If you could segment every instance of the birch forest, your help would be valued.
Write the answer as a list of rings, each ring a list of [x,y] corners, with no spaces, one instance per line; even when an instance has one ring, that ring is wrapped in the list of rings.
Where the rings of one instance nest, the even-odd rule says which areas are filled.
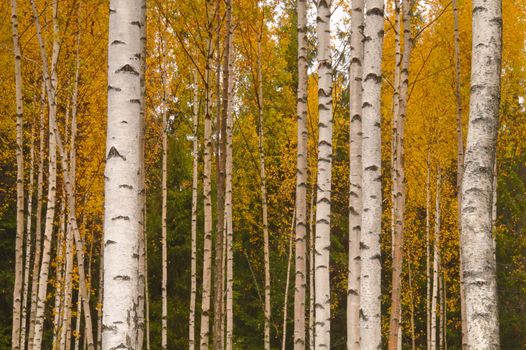
[[[518,0],[0,0],[0,349],[25,350],[258,350],[379,350],[526,350],[526,1]]]

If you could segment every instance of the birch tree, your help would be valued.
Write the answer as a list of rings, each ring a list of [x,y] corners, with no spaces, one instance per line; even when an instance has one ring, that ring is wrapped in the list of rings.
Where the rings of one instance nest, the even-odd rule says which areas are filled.
[[[11,0],[11,16],[13,47],[15,79],[16,101],[16,160],[17,178],[16,182],[17,194],[16,206],[17,214],[17,219],[15,246],[15,279],[13,293],[12,344],[12,348],[16,350],[20,349],[20,328],[21,322],[22,300],[23,266],[23,256],[24,208],[24,166],[23,143],[23,98],[22,83],[21,54],[19,42],[17,0]]]
[[[471,86],[468,133],[467,137],[462,184],[461,224],[462,266],[465,290],[467,329],[467,345],[469,349],[496,349],[500,348],[497,301],[495,248],[493,242],[492,229],[493,171],[496,155],[496,142],[498,131],[498,121],[500,97],[500,83],[502,44],[502,5],[500,0],[474,0],[472,6],[472,19],[473,37],[472,41]]]
[[[225,225],[226,231],[225,237],[226,281],[225,290],[226,288],[225,319],[226,342],[225,345],[226,350],[232,350],[233,346],[233,240],[232,186],[233,148],[232,142],[233,134],[233,119],[232,100],[233,78],[233,41],[234,25],[232,19],[232,0],[226,0],[226,20],[227,36],[225,44],[223,76],[223,108],[225,127],[225,207]]]
[[[384,1],[380,0],[367,0],[365,4],[366,14],[365,18],[364,41],[363,94],[362,111],[363,115],[362,128],[363,135],[362,148],[362,163],[363,175],[362,194],[363,198],[362,231],[360,244],[361,256],[360,297],[360,333],[361,343],[365,349],[377,349],[381,347],[381,257],[380,240],[382,207],[381,174],[381,92],[382,69],[381,63],[383,44]]]
[[[307,274],[306,263],[307,199],[307,140],[308,136],[307,131],[307,20],[306,16],[307,8],[306,0],[298,0],[296,4],[297,18],[297,32],[298,48],[297,59],[298,71],[297,104],[296,108],[297,116],[297,152],[296,183],[295,214],[296,218],[295,227],[295,275],[294,308],[294,350],[300,350],[305,349],[305,314],[306,278]]]
[[[210,330],[209,325],[212,277],[212,217],[211,186],[212,129],[211,110],[210,106],[211,94],[210,84],[211,80],[212,46],[212,25],[210,5],[211,0],[207,0],[206,5],[208,17],[207,22],[206,54],[205,81],[205,102],[204,135],[204,163],[203,172],[204,216],[204,241],[203,264],[203,279],[201,311],[200,326],[200,350],[208,350]]]
[[[191,233],[191,284],[190,299],[189,322],[189,350],[195,350],[195,317],[197,290],[197,202],[198,180],[198,121],[199,115],[197,74],[194,70],[193,97],[193,101],[192,108],[193,112],[192,141],[192,156],[193,160],[192,167],[192,202]]]
[[[349,244],[348,271],[347,306],[347,350],[360,350],[360,323],[359,319],[360,303],[360,244],[362,221],[362,85],[364,46],[363,41],[364,11],[364,0],[352,0],[352,7],[351,22],[350,75],[350,162],[349,166],[350,170],[349,215]]]
[[[407,110],[409,67],[411,53],[412,49],[411,20],[411,12],[412,0],[402,0],[403,44],[403,50],[399,81],[399,99],[397,113],[393,116],[396,120],[395,125],[395,151],[396,155],[394,163],[394,175],[395,179],[393,188],[394,200],[393,204],[394,210],[393,262],[393,268],[391,294],[391,298],[392,302],[391,307],[389,337],[388,348],[393,350],[399,348],[399,343],[401,335],[401,290],[404,242],[405,199],[406,199],[404,159],[405,159],[404,139],[405,135],[405,122]]]
[[[332,68],[330,52],[330,34],[331,0],[319,0],[317,4],[317,25],[316,29],[318,42],[317,52],[318,72],[318,110],[319,118],[318,127],[319,131],[318,146],[316,219],[315,238],[315,305],[316,309],[315,318],[315,326],[316,348],[330,348],[330,269],[329,265],[330,237],[331,188],[332,172],[332,128],[333,124],[332,107]]]
[[[42,82],[42,91],[40,97],[40,124],[39,147],[39,159],[37,181],[37,201],[35,225],[35,249],[33,259],[31,285],[31,298],[29,320],[29,327],[27,336],[28,340],[28,349],[31,350],[33,347],[33,341],[36,318],[36,311],[38,287],[39,271],[42,247],[41,243],[42,229],[42,223],[43,185],[44,181],[43,177],[44,171],[44,158],[45,128],[44,124],[45,110],[45,91],[44,82]]]
[[[271,298],[270,255],[268,219],[267,196],[267,188],[264,143],[264,128],[263,124],[264,116],[263,88],[262,49],[262,45],[264,25],[264,9],[258,0],[257,5],[261,12],[259,20],[259,29],[257,41],[257,84],[256,88],[257,96],[258,118],[258,146],[259,164],[260,186],[262,209],[263,232],[264,252],[264,279],[265,283],[264,288],[264,345],[264,350],[270,350],[270,331],[271,309]]]
[[[433,263],[432,272],[433,270],[432,284],[430,320],[430,329],[431,333],[430,338],[430,350],[437,350],[437,326],[440,327],[437,323],[437,307],[439,302],[438,298],[439,282],[440,247],[441,214],[440,201],[441,182],[440,175],[440,169],[437,175],[435,207],[435,227],[433,249]]]
[[[105,176],[104,265],[104,281],[102,349],[107,350],[120,347],[135,348],[137,328],[136,319],[138,290],[138,251],[140,224],[139,219],[141,209],[139,195],[140,181],[139,174],[143,167],[140,155],[140,144],[142,120],[141,105],[144,91],[141,85],[142,57],[142,27],[145,23],[145,11],[146,5],[144,0],[125,1],[121,0],[110,0],[108,75],[108,117]]]
[[[42,251],[42,257],[38,287],[33,344],[33,350],[40,350],[42,343],[44,320],[45,304],[47,293],[48,278],[51,255],[51,245],[53,234],[53,227],[55,216],[56,190],[57,177],[56,160],[56,146],[55,131],[51,126],[56,116],[56,98],[57,80],[56,67],[58,59],[58,54],[59,46],[58,39],[59,33],[58,18],[58,0],[55,0],[52,5],[53,15],[53,41],[51,65],[51,73],[47,72],[44,67],[44,77],[48,98],[48,106],[49,110],[48,117],[50,126],[48,132],[49,139],[48,152],[48,186],[45,227],[44,232],[44,239]],[[39,20],[37,11],[33,0],[31,0],[35,25],[39,26]],[[44,46],[39,28],[36,30],[40,32],[39,39],[40,50],[43,51]],[[46,62],[47,66],[47,59],[43,58]]]
[[[454,23],[454,50],[455,72],[455,87],[457,139],[457,190],[458,212],[458,217],[459,223],[461,217],[462,195],[461,187],[464,164],[464,148],[462,118],[463,112],[461,92],[461,80],[460,75],[461,71],[460,58],[459,20],[457,0],[452,0]],[[460,290],[461,312],[462,348],[464,349],[467,347],[466,338],[467,325],[466,320],[465,290],[462,269],[462,252],[461,254],[462,245],[459,243],[460,271]],[[458,225],[459,235],[459,239],[461,236],[461,224]]]

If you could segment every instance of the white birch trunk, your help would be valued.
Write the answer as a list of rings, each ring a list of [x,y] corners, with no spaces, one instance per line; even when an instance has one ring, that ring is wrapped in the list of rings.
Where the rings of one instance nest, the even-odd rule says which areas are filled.
[[[430,208],[431,204],[430,181],[430,161],[429,148],[428,151],[427,159],[426,194],[426,260],[426,349],[431,349],[431,277],[430,273],[431,263],[430,238]]]
[[[45,305],[47,293],[48,278],[51,255],[51,245],[53,233],[53,226],[55,214],[57,169],[56,168],[56,130],[52,129],[52,124],[56,116],[56,95],[57,81],[56,68],[58,57],[59,44],[58,14],[58,0],[54,0],[52,5],[53,9],[53,46],[52,51],[51,74],[47,69],[47,59],[41,53],[44,69],[44,78],[48,97],[49,139],[48,163],[49,167],[48,178],[48,190],[46,216],[43,247],[38,290],[35,321],[35,330],[33,344],[33,350],[41,350],[42,342],[45,313]],[[39,21],[38,14],[33,0],[31,0],[35,24],[37,28],[39,43],[41,52],[45,52]]]
[[[306,264],[307,258],[306,254],[307,210],[307,177],[308,173],[307,158],[307,141],[308,137],[307,124],[307,87],[308,83],[307,66],[307,20],[306,16],[307,8],[306,0],[298,0],[296,4],[297,18],[297,35],[298,45],[297,62],[298,70],[297,103],[296,109],[297,115],[297,151],[296,184],[295,213],[296,218],[295,227],[295,258],[294,323],[294,350],[305,350],[305,302],[307,282],[306,280],[307,274]]]
[[[500,0],[474,0],[472,4],[472,23],[473,28],[469,125],[468,130],[462,187],[461,226],[462,265],[465,290],[467,326],[467,349],[500,349],[496,283],[496,265],[492,231],[493,171],[496,154],[496,142],[498,131],[498,118],[500,98],[500,80],[502,45],[502,5]]]
[[[203,264],[203,279],[200,326],[200,350],[208,350],[209,346],[210,328],[209,322],[210,316],[210,310],[212,278],[212,217],[211,186],[212,126],[210,101],[211,97],[211,74],[212,50],[212,33],[211,8],[210,4],[211,0],[207,0],[206,4],[208,16],[207,21],[207,31],[205,81],[205,108],[204,131],[204,165],[203,172],[204,216],[204,241]]]
[[[438,296],[439,282],[440,247],[441,214],[440,205],[441,178],[440,171],[438,169],[436,189],[435,214],[435,224],[433,250],[433,276],[431,310],[431,323],[430,350],[437,350],[437,326],[440,327],[440,324],[437,325],[437,307],[439,304]]]
[[[195,350],[195,317],[197,288],[197,202],[198,180],[198,119],[199,115],[197,74],[194,70],[193,103],[193,124],[192,131],[193,135],[192,142],[193,169],[192,182],[192,207],[191,230],[191,292],[190,299],[189,322],[189,350]]]
[[[18,24],[17,1],[11,0],[11,17],[14,61],[16,100],[16,156],[17,178],[16,193],[17,199],[16,203],[17,211],[17,223],[15,245],[15,279],[13,292],[12,327],[12,349],[16,350],[20,349],[21,341],[24,343],[25,339],[20,340],[20,332],[22,305],[23,261],[24,207],[24,166],[23,143],[23,102],[22,79],[21,60],[22,60],[19,42]]]
[[[352,6],[351,25],[350,78],[350,163],[349,222],[349,243],[347,303],[347,350],[360,350],[360,320],[359,316],[360,306],[360,276],[361,272],[360,253],[360,244],[362,221],[362,84],[364,47],[363,42],[364,6],[364,0],[352,0]]]
[[[258,146],[260,173],[260,183],[262,206],[263,236],[264,246],[264,273],[265,277],[264,310],[264,350],[270,350],[270,330],[271,308],[271,293],[270,289],[271,285],[270,268],[270,250],[269,243],[268,220],[266,177],[265,155],[264,148],[264,135],[263,116],[264,112],[263,93],[262,52],[263,22],[262,17],[260,31],[257,44],[257,91],[258,113]]]
[[[459,20],[457,0],[452,1],[454,21],[454,48],[455,70],[455,86],[456,108],[456,120],[457,142],[457,189],[458,211],[458,221],[459,241],[460,243],[461,231],[461,226],[460,222],[461,214],[462,192],[461,188],[464,163],[464,150],[462,124],[462,115],[461,80],[460,74],[461,72],[460,62],[459,33]],[[461,336],[462,344],[462,349],[467,349],[467,341],[466,334],[467,330],[464,282],[462,271],[462,261],[461,244],[459,244],[460,268],[460,290],[461,312],[461,326],[462,332]]]
[[[44,178],[43,180],[44,166],[44,147],[45,129],[44,125],[45,93],[44,83],[42,83],[42,90],[40,104],[40,124],[39,147],[39,160],[37,182],[37,202],[35,227],[35,250],[33,260],[31,286],[31,302],[29,320],[28,343],[28,350],[32,350],[36,317],[36,311],[38,287],[39,270],[41,258],[41,247],[42,213]]]
[[[381,90],[382,70],[381,63],[383,44],[383,26],[384,4],[382,0],[367,0],[365,4],[366,14],[365,18],[364,43],[363,96],[363,114],[362,129],[363,135],[362,152],[363,185],[362,189],[363,203],[361,247],[360,308],[361,312],[360,323],[360,333],[362,349],[377,349],[381,347],[381,254],[380,243],[382,204],[381,177]]]
[[[108,118],[105,177],[104,264],[104,284],[102,349],[107,350],[119,347],[135,348],[137,339],[138,268],[139,260],[138,248],[140,236],[142,214],[140,173],[143,168],[141,153],[142,113],[142,107],[144,90],[142,86],[143,49],[145,14],[146,5],[144,0],[110,0],[108,75]]]
[[[233,36],[234,26],[231,19],[232,13],[232,0],[227,0],[227,24],[228,34],[227,39],[228,45],[226,69],[223,74],[227,75],[226,100],[223,108],[226,114],[226,128],[225,169],[225,197],[226,241],[226,302],[225,309],[226,323],[225,327],[226,331],[226,350],[233,350],[233,262],[233,223],[232,200],[233,144],[233,114],[232,105],[233,73]]]
[[[390,324],[388,348],[392,350],[399,349],[401,340],[401,317],[402,313],[401,304],[402,277],[403,261],[405,206],[406,193],[405,186],[405,165],[404,161],[405,155],[404,143],[405,131],[405,120],[407,109],[409,70],[409,66],[412,47],[411,20],[411,6],[412,2],[409,0],[402,0],[403,44],[403,50],[399,80],[399,90],[398,113],[393,117],[396,119],[395,138],[395,157],[393,194],[394,200],[394,226],[393,249],[393,265]]]
[[[310,350],[313,350],[315,346],[315,277],[314,251],[315,237],[314,233],[315,227],[315,221],[314,223],[315,215],[315,187],[313,184],[311,191],[310,207],[309,216],[309,341],[308,345]]]
[[[31,129],[30,158],[30,163],[29,167],[30,169],[28,194],[27,215],[26,223],[25,242],[25,251],[24,274],[23,286],[22,309],[20,336],[20,349],[25,350],[27,322],[27,311],[29,284],[29,280],[31,259],[32,235],[31,236],[32,228],[33,191],[34,185],[34,157],[35,159],[34,150],[35,138],[33,129]]]
[[[158,47],[159,63],[159,69],[161,84],[161,100],[160,104],[162,120],[162,145],[161,194],[162,201],[161,206],[161,258],[162,268],[161,291],[161,349],[166,350],[168,346],[168,303],[167,294],[168,272],[167,228],[167,183],[168,141],[168,132],[167,111],[164,60],[165,52],[163,34],[159,33]],[[164,29],[160,27],[161,32]]]
[[[285,291],[284,296],[283,309],[283,313],[282,336],[282,344],[281,349],[284,350],[286,349],[287,330],[288,310],[288,301],[290,281],[290,273],[292,260],[293,248],[293,238],[295,222],[296,213],[294,211],[293,215],[289,243],[289,247],[287,263],[287,269]]]
[[[318,66],[318,108],[319,118],[318,127],[319,131],[318,146],[316,219],[315,246],[315,326],[316,348],[330,348],[330,264],[329,260],[330,242],[331,183],[332,177],[332,126],[333,122],[332,109],[332,70],[330,46],[330,34],[331,0],[320,0],[317,4],[317,22],[318,54],[317,58]]]

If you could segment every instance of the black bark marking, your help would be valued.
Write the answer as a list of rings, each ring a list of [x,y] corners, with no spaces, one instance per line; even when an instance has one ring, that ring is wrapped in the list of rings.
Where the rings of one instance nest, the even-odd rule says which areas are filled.
[[[133,189],[133,186],[127,184],[123,184],[118,186],[120,187],[118,188],[122,188]]]
[[[113,45],[125,45],[126,43],[120,40],[115,40],[110,44]]]
[[[108,155],[106,160],[109,160],[111,158],[118,157],[125,161],[126,161],[126,157],[122,156],[113,145],[109,150]]]
[[[119,216],[112,218],[112,221],[123,219],[122,220],[128,221],[131,219],[127,216],[125,216],[119,215]]]
[[[111,90],[118,92],[122,91],[122,89],[117,87],[114,87],[110,85],[108,85],[108,91],[112,91]]]
[[[110,245],[111,244],[116,244],[116,242],[112,240],[108,240],[110,239],[106,240],[105,245],[106,246]]]
[[[118,275],[114,277],[113,280],[118,280],[129,281],[131,279],[130,276],[126,275]]]
[[[134,75],[139,76],[139,74],[131,65],[127,64],[115,71],[115,73],[128,73]]]

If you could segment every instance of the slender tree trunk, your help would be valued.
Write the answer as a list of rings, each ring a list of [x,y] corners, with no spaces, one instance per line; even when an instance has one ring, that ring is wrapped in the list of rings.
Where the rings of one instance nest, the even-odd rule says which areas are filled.
[[[364,62],[366,62],[363,73],[363,114],[362,131],[364,136],[362,145],[363,193],[362,235],[360,245],[361,249],[360,308],[361,312],[360,323],[360,330],[361,344],[367,344],[367,349],[376,349],[381,347],[381,255],[380,243],[382,202],[381,179],[381,82],[382,78],[381,63],[383,44],[383,28],[384,2],[380,0],[367,0],[365,6],[367,10],[365,20],[364,41]]]
[[[197,284],[197,202],[198,180],[198,119],[199,115],[197,74],[194,70],[193,103],[193,126],[192,131],[193,135],[192,144],[193,168],[192,185],[192,207],[191,230],[191,291],[190,300],[189,323],[189,350],[195,350],[195,314],[196,306]]]
[[[462,200],[462,192],[461,188],[464,165],[464,150],[462,124],[462,114],[461,81],[460,72],[461,74],[460,59],[459,36],[459,20],[457,0],[452,1],[454,21],[454,38],[455,82],[456,112],[457,150],[457,189],[458,211],[458,218],[459,222],[458,226],[459,234],[459,239],[461,236],[461,224],[460,224]],[[467,349],[467,341],[466,334],[467,330],[464,280],[462,272],[463,268],[461,248],[463,247],[459,243],[460,269],[460,291],[461,311],[462,349]]]
[[[348,276],[347,303],[347,350],[360,350],[360,276],[361,272],[360,253],[360,244],[362,221],[362,90],[363,60],[364,51],[363,40],[364,12],[364,0],[352,0],[351,38],[350,88],[350,162],[349,166],[350,172],[349,213],[349,239]]]
[[[76,191],[76,146],[77,124],[78,96],[78,90],[80,66],[80,20],[81,2],[79,2],[77,12],[76,54],[74,86],[73,88],[71,113],[72,112],[71,124],[69,162],[69,170],[71,184],[74,194]],[[60,349],[65,350],[71,335],[71,306],[72,284],[74,257],[74,248],[72,227],[68,223],[67,227],[66,248],[66,266],[64,294],[64,309],[60,341]],[[76,211],[76,202],[74,197],[73,207]],[[75,211],[67,214],[75,216]]]
[[[330,50],[330,32],[331,0],[317,2],[317,22],[318,54],[317,58],[318,64],[318,105],[319,119],[318,126],[319,130],[318,147],[316,219],[315,246],[315,326],[316,348],[330,348],[330,272],[329,261],[330,239],[331,184],[332,172],[332,126],[333,122],[332,109],[332,68]]]
[[[290,278],[290,274],[292,258],[293,248],[293,238],[295,222],[296,213],[294,211],[293,215],[289,243],[289,249],[287,263],[287,269],[285,290],[284,297],[283,309],[282,342],[282,350],[286,349],[287,330],[288,310],[288,306]]]
[[[306,0],[298,0],[296,9],[297,13],[298,50],[297,57],[298,73],[297,102],[296,110],[297,114],[297,155],[296,178],[296,188],[295,211],[296,218],[295,227],[295,275],[294,308],[294,350],[305,350],[305,304],[307,276],[306,263],[307,199],[307,175],[308,170],[307,161],[307,141],[308,137],[307,128],[307,86],[308,82],[307,69],[307,20],[306,16],[307,8]]]
[[[271,308],[271,295],[270,288],[271,284],[270,269],[270,250],[269,243],[268,220],[267,198],[266,175],[264,143],[264,135],[263,116],[264,112],[263,93],[262,50],[263,28],[263,14],[261,14],[261,27],[258,35],[257,50],[257,91],[258,113],[258,148],[259,154],[261,198],[262,202],[263,235],[264,245],[264,262],[265,290],[264,315],[265,319],[264,326],[264,350],[270,350],[270,330]]]
[[[145,332],[146,350],[150,350],[150,329],[149,306],[149,298],[148,259],[148,246],[147,223],[146,190],[146,186],[144,186],[144,204],[143,209],[144,227],[143,231],[144,239],[144,271],[145,301]]]
[[[433,281],[432,290],[431,313],[431,329],[430,350],[437,350],[437,308],[439,304],[438,296],[439,282],[440,248],[441,213],[440,203],[441,181],[440,170],[438,170],[436,188],[435,211],[435,224],[433,250]],[[440,327],[439,323],[438,327]]]
[[[79,350],[80,342],[80,330],[81,326],[82,308],[82,298],[80,290],[79,289],[77,304],[77,316],[76,320],[74,346],[74,350]]]
[[[496,142],[498,131],[498,121],[500,98],[500,83],[502,44],[502,5],[500,0],[474,0],[472,6],[473,33],[471,75],[471,87],[469,121],[462,187],[461,226],[462,265],[465,290],[467,325],[467,344],[469,349],[500,349],[496,283],[496,271],[495,250],[492,233],[493,171],[496,155]]]
[[[315,218],[315,188],[314,183],[311,190],[310,208],[309,215],[309,349],[313,350],[315,346],[315,325],[314,327],[315,319],[315,271],[314,256],[315,234],[314,236],[315,224],[314,220]]]
[[[438,296],[439,310],[439,315],[438,330],[439,334],[438,341],[438,349],[443,349],[444,340],[443,327],[444,316],[443,301],[443,281],[442,276],[441,265],[439,262],[438,284],[438,290],[439,298]]]
[[[102,306],[103,302],[104,286],[104,240],[101,240],[99,250],[100,248],[99,263],[99,280],[98,297],[97,304],[98,302],[97,315],[97,348],[98,350],[102,349],[102,333],[103,311]]]
[[[20,334],[20,349],[25,350],[27,322],[27,306],[28,302],[29,280],[31,259],[32,235],[31,236],[32,228],[32,219],[34,178],[34,163],[35,154],[34,156],[35,137],[33,128],[31,128],[30,158],[30,162],[29,169],[30,167],[29,183],[28,196],[27,213],[25,239],[25,250],[24,275],[23,286],[22,309],[22,314]]]
[[[143,348],[146,323],[145,316],[146,306],[148,302],[147,273],[147,256],[146,252],[147,248],[146,221],[146,170],[144,166],[139,171],[139,220],[140,224],[138,252],[139,256],[138,281],[138,305],[137,320],[138,324],[137,337],[137,346],[139,349]],[[142,69],[140,70],[141,98],[141,108],[140,113],[141,115],[139,129],[140,127],[139,145],[140,149],[139,154],[140,163],[145,165],[145,136],[146,132],[145,115],[145,94],[146,88],[145,77],[146,67],[147,45],[146,41],[147,37],[147,16],[145,7],[144,24],[140,28],[141,42],[141,62]],[[147,346],[149,350],[149,333],[147,339]],[[146,328],[146,332],[150,331]]]
[[[226,239],[226,301],[225,310],[226,322],[225,326],[226,332],[226,350],[233,350],[233,249],[233,224],[232,201],[232,195],[233,139],[233,121],[232,100],[233,78],[233,36],[234,26],[232,20],[232,0],[226,0],[227,19],[227,44],[228,50],[224,53],[225,59],[223,72],[225,79],[226,87],[223,94],[223,110],[226,115],[225,120],[226,127],[225,142],[225,197]]]
[[[226,116],[222,111],[221,104],[224,97],[224,90],[222,97],[221,90],[221,73],[222,69],[221,64],[221,26],[222,18],[220,0],[216,0],[216,5],[215,10],[217,19],[216,28],[216,49],[215,51],[216,65],[216,154],[216,230],[214,271],[214,308],[213,331],[213,349],[223,349],[223,344],[224,336],[222,324],[224,304],[224,279],[225,275],[223,270],[224,262],[223,252],[224,248],[224,216],[225,174],[225,144],[224,140],[226,131],[226,124],[225,120]],[[225,46],[224,61],[226,58],[227,44],[226,42]],[[225,87],[225,81],[223,81],[223,90]],[[224,74],[222,79],[227,79]]]
[[[168,303],[167,294],[168,272],[167,228],[166,224],[167,220],[167,179],[168,135],[167,108],[166,94],[164,63],[165,50],[164,45],[163,34],[159,33],[160,38],[158,50],[159,52],[159,68],[161,83],[161,91],[162,137],[162,176],[161,189],[162,193],[161,216],[161,240],[162,262],[162,270],[161,293],[162,302],[161,319],[161,349],[166,350],[168,346]]]
[[[447,342],[447,294],[446,275],[444,271],[442,275],[443,305],[443,319],[442,323],[443,327],[443,350],[447,350],[448,347]]]
[[[54,292],[55,296],[54,300],[53,317],[53,339],[52,348],[55,349],[60,345],[61,326],[63,307],[63,293],[65,285],[66,273],[65,258],[65,246],[67,245],[66,238],[66,232],[65,225],[66,223],[65,194],[63,189],[60,198],[59,221],[56,243],[55,254],[55,275]]]
[[[74,195],[72,185],[69,174],[69,168],[66,163],[66,154],[55,118],[56,114],[55,90],[56,86],[55,66],[58,59],[58,24],[54,24],[55,40],[53,50],[51,75],[49,74],[46,51],[41,32],[41,28],[37,10],[33,0],[31,2],[43,68],[45,85],[48,97],[49,117],[50,144],[53,144],[54,153],[51,158],[56,165],[56,146],[58,146],[61,162],[64,180],[64,185],[67,197],[67,206],[69,213],[74,213]],[[75,215],[69,215],[69,225],[71,225],[74,233],[79,275],[79,289],[84,303],[86,324],[86,336],[88,340],[88,347],[90,350],[94,349],[88,293],[87,292],[89,288],[86,283],[86,278],[84,270],[84,259],[83,246],[76,220]],[[46,284],[40,283],[39,288],[39,302],[43,301],[46,294],[47,284],[47,275],[49,264],[49,257],[50,243],[45,236],[42,265],[47,267],[40,270],[45,272]],[[37,310],[34,346],[35,350],[39,350],[41,346],[42,332],[43,324],[38,322],[39,318],[43,317],[43,307],[39,308],[37,304]],[[49,215],[46,219],[46,226],[50,217],[49,223],[51,230],[53,225],[51,218],[55,215],[53,206],[53,215]],[[56,14],[58,9],[56,5],[54,7],[54,16],[56,19]],[[54,176],[56,184],[56,166],[54,166]],[[49,187],[54,189],[55,185]]]
[[[33,350],[40,350],[42,345],[45,305],[47,293],[48,278],[51,255],[51,245],[53,233],[53,226],[55,214],[57,169],[56,168],[56,138],[55,131],[52,126],[56,116],[56,99],[57,79],[56,68],[58,57],[59,45],[58,38],[59,34],[58,19],[58,0],[54,0],[52,5],[53,9],[53,44],[52,53],[51,74],[45,70],[44,75],[48,98],[49,118],[49,131],[48,129],[49,142],[48,165],[49,163],[48,182],[48,189],[46,217],[44,236],[43,251],[40,273],[36,311],[34,340],[33,343]],[[31,0],[35,24],[40,28],[38,14],[33,0]],[[44,52],[42,36],[40,29],[36,28],[39,33],[39,45]],[[43,57],[43,61],[47,67],[47,58]]]
[[[411,349],[414,350],[416,349],[416,345],[415,324],[415,320],[414,315],[415,317],[414,302],[415,302],[413,285],[412,278],[412,270],[411,263],[409,260],[408,265],[408,280],[409,284],[410,302],[410,309],[411,315],[410,313],[411,333],[411,337],[412,345]]]
[[[16,350],[20,349],[21,341],[25,343],[25,339],[20,339],[20,332],[22,305],[23,262],[23,245],[24,223],[24,166],[23,143],[23,98],[22,83],[21,54],[19,42],[17,0],[11,0],[11,15],[13,46],[15,73],[16,107],[16,152],[17,174],[17,224],[15,246],[15,279],[13,293],[12,344],[12,349]]]
[[[35,326],[38,286],[39,270],[41,258],[41,241],[42,219],[43,188],[44,186],[43,178],[44,168],[44,135],[45,128],[44,124],[45,102],[45,90],[44,83],[42,83],[42,90],[40,104],[40,124],[39,147],[39,160],[37,182],[37,201],[35,229],[35,249],[32,268],[31,291],[31,302],[29,322],[28,343],[28,350],[33,350],[33,341]]]
[[[201,310],[200,329],[200,350],[208,350],[209,346],[210,328],[209,322],[210,316],[211,289],[212,283],[212,215],[211,190],[211,175],[212,139],[211,100],[211,91],[210,87],[211,79],[212,47],[212,31],[211,8],[211,0],[207,0],[206,4],[208,16],[207,23],[207,41],[205,81],[205,109],[204,132],[204,158],[203,181],[204,205],[204,243],[203,266],[203,280]]]
[[[427,344],[426,349],[431,349],[431,286],[430,263],[431,254],[430,249],[430,208],[431,204],[430,177],[430,159],[429,150],[428,148],[427,163],[426,190],[426,331],[426,338]]]
[[[107,350],[122,347],[135,348],[137,339],[138,265],[139,261],[138,250],[141,226],[141,178],[140,173],[143,169],[141,149],[143,111],[142,107],[144,90],[141,85],[144,66],[142,60],[144,33],[141,28],[145,25],[145,14],[146,4],[144,0],[123,1],[119,0],[111,0],[110,5],[108,73],[108,120],[106,154],[105,184],[104,257],[104,284],[102,349]],[[128,59],[137,55],[141,57],[137,60]]]
[[[402,313],[401,306],[402,274],[403,261],[405,205],[406,194],[405,185],[405,166],[404,162],[405,154],[404,146],[405,128],[405,120],[407,108],[409,69],[410,57],[412,49],[411,20],[411,0],[402,0],[403,38],[403,51],[399,81],[399,92],[398,113],[394,116],[396,120],[395,136],[395,151],[396,155],[395,160],[394,174],[395,178],[393,189],[394,197],[394,217],[393,264],[390,324],[388,349],[394,350],[399,348],[401,333],[401,317]]]

